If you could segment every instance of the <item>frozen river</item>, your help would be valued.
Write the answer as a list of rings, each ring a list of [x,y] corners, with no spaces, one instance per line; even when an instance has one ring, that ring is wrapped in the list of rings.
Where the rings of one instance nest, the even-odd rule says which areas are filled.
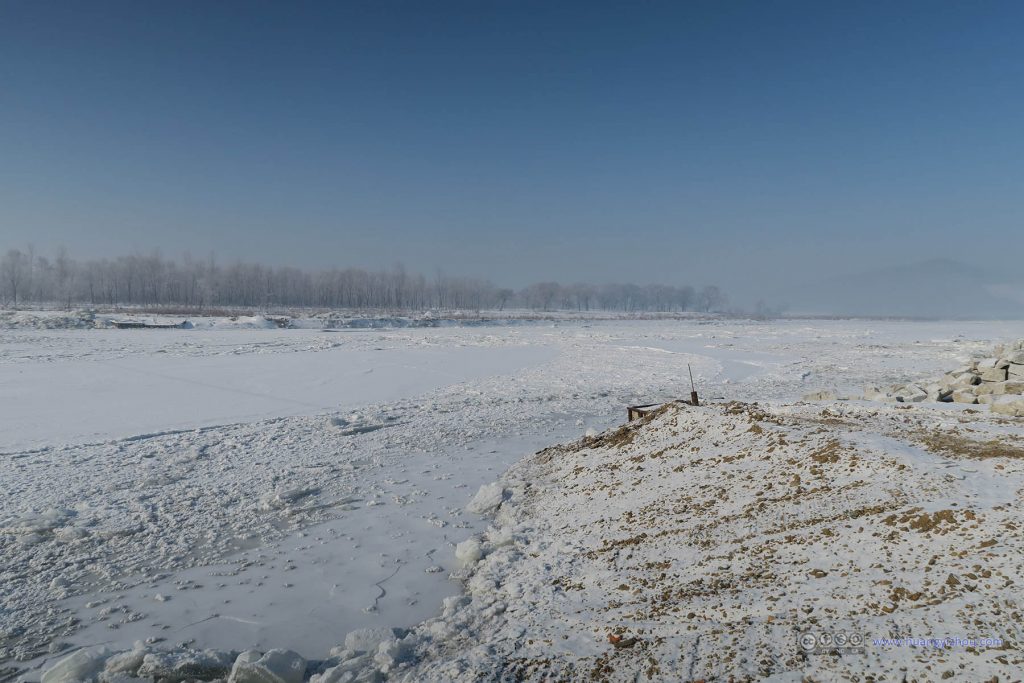
[[[442,597],[460,591],[446,576],[454,568],[453,547],[482,525],[463,508],[476,491],[529,451],[622,422],[625,405],[689,395],[688,363],[703,397],[788,400],[822,387],[854,392],[861,384],[933,376],[1000,340],[1024,336],[1022,323],[830,321],[606,322],[332,332],[304,330],[8,330],[0,332],[0,665],[29,680],[38,679],[40,669],[70,647],[100,644],[127,649],[135,639],[225,649],[288,647],[315,658],[323,656],[352,629],[370,626],[410,626],[438,611]]]

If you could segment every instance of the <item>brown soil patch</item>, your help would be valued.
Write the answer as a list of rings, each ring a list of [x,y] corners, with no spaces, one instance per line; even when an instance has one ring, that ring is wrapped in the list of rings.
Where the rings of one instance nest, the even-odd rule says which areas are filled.
[[[929,451],[949,456],[976,459],[1005,458],[1024,459],[1024,447],[1006,440],[996,439],[981,441],[970,439],[955,433],[944,433],[932,432],[922,434],[920,438],[922,442]]]

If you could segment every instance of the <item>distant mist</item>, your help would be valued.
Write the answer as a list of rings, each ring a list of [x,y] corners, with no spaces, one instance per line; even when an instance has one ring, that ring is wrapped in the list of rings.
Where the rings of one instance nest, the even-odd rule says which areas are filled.
[[[892,316],[918,318],[988,319],[1024,319],[1024,278],[1019,271],[1005,271],[992,267],[975,266],[949,259],[932,259],[906,265],[868,269],[863,271],[820,279],[778,294],[777,299],[785,302],[786,313],[865,316]]]
[[[250,308],[301,307],[395,310],[497,310],[512,309],[645,312],[724,311],[728,297],[716,286],[685,286],[540,282],[515,290],[500,287],[484,279],[453,276],[439,271],[429,275],[411,272],[401,265],[377,271],[355,268],[315,270],[237,262],[222,266],[215,258],[196,259],[186,256],[179,260],[165,258],[158,252],[79,261],[62,249],[49,257],[28,249],[9,249],[0,260],[0,303],[7,308],[34,304],[134,306],[206,308],[213,307],[246,307]]]

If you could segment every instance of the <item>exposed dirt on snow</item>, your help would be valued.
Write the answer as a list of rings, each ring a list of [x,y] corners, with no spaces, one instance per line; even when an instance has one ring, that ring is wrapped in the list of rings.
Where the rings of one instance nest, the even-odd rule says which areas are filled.
[[[1016,588],[1024,581],[1023,464],[1012,447],[1004,455],[971,449],[935,456],[917,438],[956,438],[965,427],[992,441],[1006,428],[976,414],[853,404],[831,408],[729,403],[701,407],[669,406],[656,415],[604,435],[545,450],[516,464],[500,481],[511,494],[481,540],[484,558],[467,573],[468,600],[406,636],[418,662],[404,680],[594,679],[601,680],[792,680],[855,679],[869,675],[914,680],[1014,678],[1024,664],[1021,652],[1024,605]],[[998,646],[913,647],[878,643],[879,638],[1000,639]],[[801,634],[831,634],[830,647],[801,647]],[[829,653],[838,635],[859,645],[841,658]]]

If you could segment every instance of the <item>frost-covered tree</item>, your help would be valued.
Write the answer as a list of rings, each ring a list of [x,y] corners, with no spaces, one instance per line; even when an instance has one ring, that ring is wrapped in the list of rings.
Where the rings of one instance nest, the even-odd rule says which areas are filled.
[[[19,293],[28,274],[29,266],[28,259],[24,253],[17,249],[9,249],[0,263],[0,274],[2,278],[6,296],[10,297],[13,307],[17,306]]]
[[[116,306],[185,307],[201,311],[216,307],[239,307],[264,310],[285,307],[400,311],[445,310],[485,310],[518,307],[540,310],[611,310],[627,312],[704,310],[721,310],[726,300],[717,287],[706,287],[697,295],[690,286],[576,283],[569,286],[550,281],[529,285],[521,290],[501,289],[485,279],[450,276],[437,269],[432,277],[410,271],[401,263],[381,272],[354,268],[311,271],[293,267],[278,267],[238,261],[223,266],[215,258],[197,259],[186,253],[181,260],[169,259],[157,251],[79,262],[62,248],[50,259],[31,250],[10,249],[0,261],[0,293],[7,302],[59,303],[67,308],[77,304]]]

